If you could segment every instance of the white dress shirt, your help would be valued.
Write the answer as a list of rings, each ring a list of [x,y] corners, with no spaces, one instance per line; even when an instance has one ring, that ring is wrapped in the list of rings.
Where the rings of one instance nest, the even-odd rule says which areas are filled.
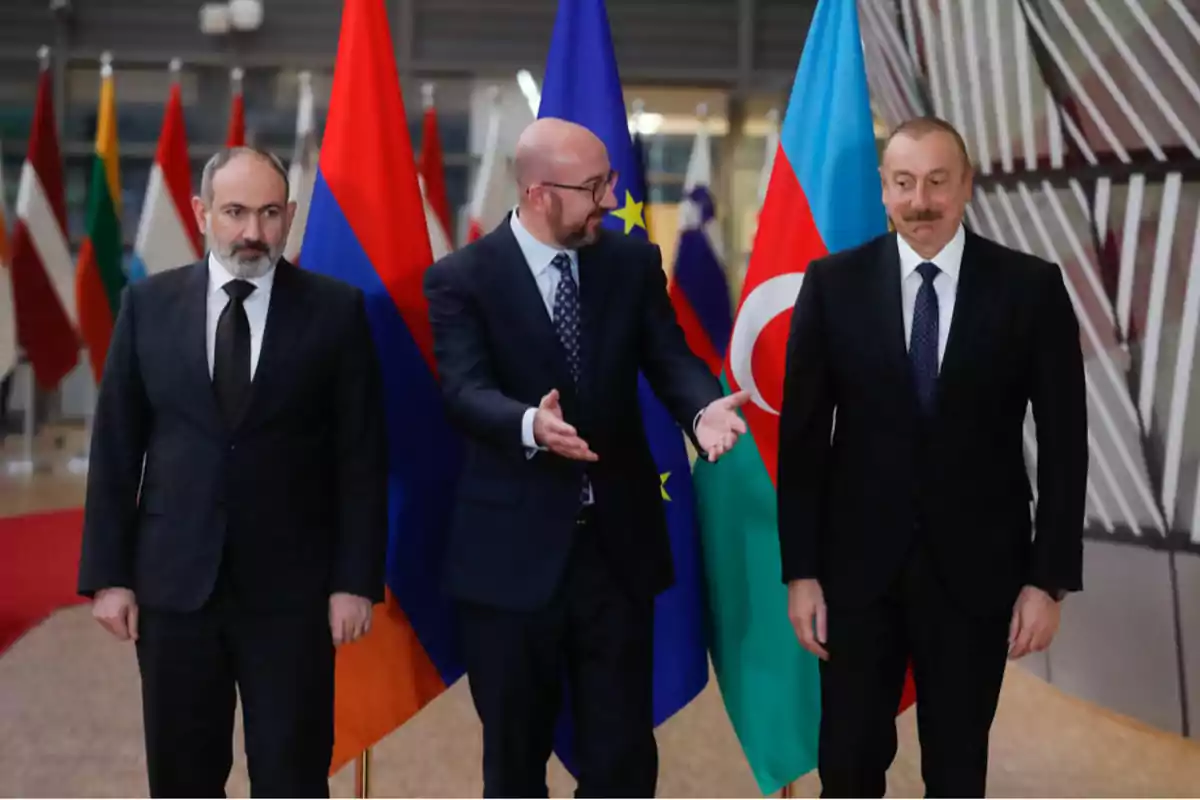
[[[211,252],[208,258],[208,285],[206,311],[206,345],[211,379],[215,361],[215,342],[217,326],[220,315],[230,299],[223,286],[236,278],[220,262]],[[244,300],[243,305],[248,320],[251,339],[251,378],[253,379],[260,355],[275,271],[274,266],[262,277],[244,279],[255,285],[256,289]]]
[[[906,350],[911,342],[912,322],[917,295],[924,281],[917,269],[919,265],[927,261],[936,265],[940,270],[934,280],[934,288],[938,298],[938,358],[939,370],[944,356],[952,319],[965,241],[965,229],[960,225],[955,235],[940,252],[930,259],[924,259],[912,249],[901,235],[896,236],[899,251],[905,342]]]

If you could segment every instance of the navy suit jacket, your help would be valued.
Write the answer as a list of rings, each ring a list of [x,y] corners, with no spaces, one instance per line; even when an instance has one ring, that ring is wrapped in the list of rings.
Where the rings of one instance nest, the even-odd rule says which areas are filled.
[[[674,418],[691,437],[695,415],[723,393],[719,382],[687,345],[669,300],[658,246],[604,230],[597,242],[579,251],[583,370],[578,391],[533,275],[506,219],[495,231],[439,261],[427,271],[425,282],[441,384],[451,419],[466,436],[466,454],[446,559],[448,590],[459,599],[515,609],[532,609],[549,602],[563,572],[580,508],[580,487],[585,464],[542,451],[530,458],[521,440],[522,415],[552,389],[559,389],[564,416],[600,459],[586,466],[595,497],[594,515],[602,543],[620,580],[637,596],[651,597],[673,584],[674,576],[657,469],[648,446],[638,398],[639,370]]]
[[[252,609],[324,608],[332,592],[342,591],[382,601],[387,521],[385,426],[381,377],[360,289],[282,262],[277,265],[259,360],[248,405],[240,420],[230,426],[220,413],[212,385],[206,349],[207,263],[203,261],[133,283],[125,290],[100,385],[92,438],[78,589],[87,597],[106,587],[132,588],[140,604],[175,611],[192,611],[206,603],[222,573],[237,593],[239,605]]]

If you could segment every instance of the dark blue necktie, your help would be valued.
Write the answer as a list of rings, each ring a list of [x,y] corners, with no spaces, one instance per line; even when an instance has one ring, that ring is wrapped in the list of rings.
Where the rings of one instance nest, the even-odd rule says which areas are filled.
[[[574,382],[578,388],[581,374],[581,333],[579,291],[573,274],[571,258],[565,253],[558,253],[552,261],[552,266],[560,272],[560,279],[555,292],[552,315],[554,328],[563,347],[566,358]],[[586,474],[583,477],[580,499],[585,506],[591,502],[590,482]]]
[[[938,376],[939,312],[938,299],[934,286],[934,281],[940,270],[934,263],[924,262],[916,268],[923,281],[916,298],[913,313],[909,353],[911,367],[918,401],[922,412],[927,416],[933,414]]]
[[[552,260],[552,266],[560,272],[561,276],[555,293],[552,316],[554,328],[563,347],[565,356],[574,381],[578,385],[581,372],[581,346],[579,300],[578,286],[573,275],[571,259],[566,253],[560,253]]]

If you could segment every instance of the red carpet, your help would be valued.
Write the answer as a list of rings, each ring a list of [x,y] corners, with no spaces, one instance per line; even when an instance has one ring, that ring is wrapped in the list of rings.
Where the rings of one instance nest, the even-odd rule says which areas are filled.
[[[69,510],[0,518],[0,654],[4,653],[15,641],[57,609],[85,601],[75,591],[83,518],[82,508]]]

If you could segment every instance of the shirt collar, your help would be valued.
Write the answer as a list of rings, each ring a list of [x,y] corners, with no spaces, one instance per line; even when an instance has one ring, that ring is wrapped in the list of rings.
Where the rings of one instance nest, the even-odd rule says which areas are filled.
[[[961,222],[954,236],[933,258],[927,259],[921,257],[898,233],[896,236],[901,268],[901,280],[907,279],[916,269],[919,265],[928,261],[934,264],[952,280],[956,282],[959,274],[965,243],[965,230]]]
[[[576,250],[566,250],[543,243],[532,235],[519,220],[518,210],[514,208],[511,215],[510,226],[514,236],[530,268],[535,276],[539,276],[549,269],[555,257],[565,252],[571,260],[573,266],[577,265],[578,258]]]
[[[220,291],[225,284],[237,278],[210,252],[207,260],[208,270],[208,288],[210,295]],[[270,293],[277,268],[273,266],[264,275],[257,277],[244,279],[255,285],[256,289],[255,295],[266,295]]]

